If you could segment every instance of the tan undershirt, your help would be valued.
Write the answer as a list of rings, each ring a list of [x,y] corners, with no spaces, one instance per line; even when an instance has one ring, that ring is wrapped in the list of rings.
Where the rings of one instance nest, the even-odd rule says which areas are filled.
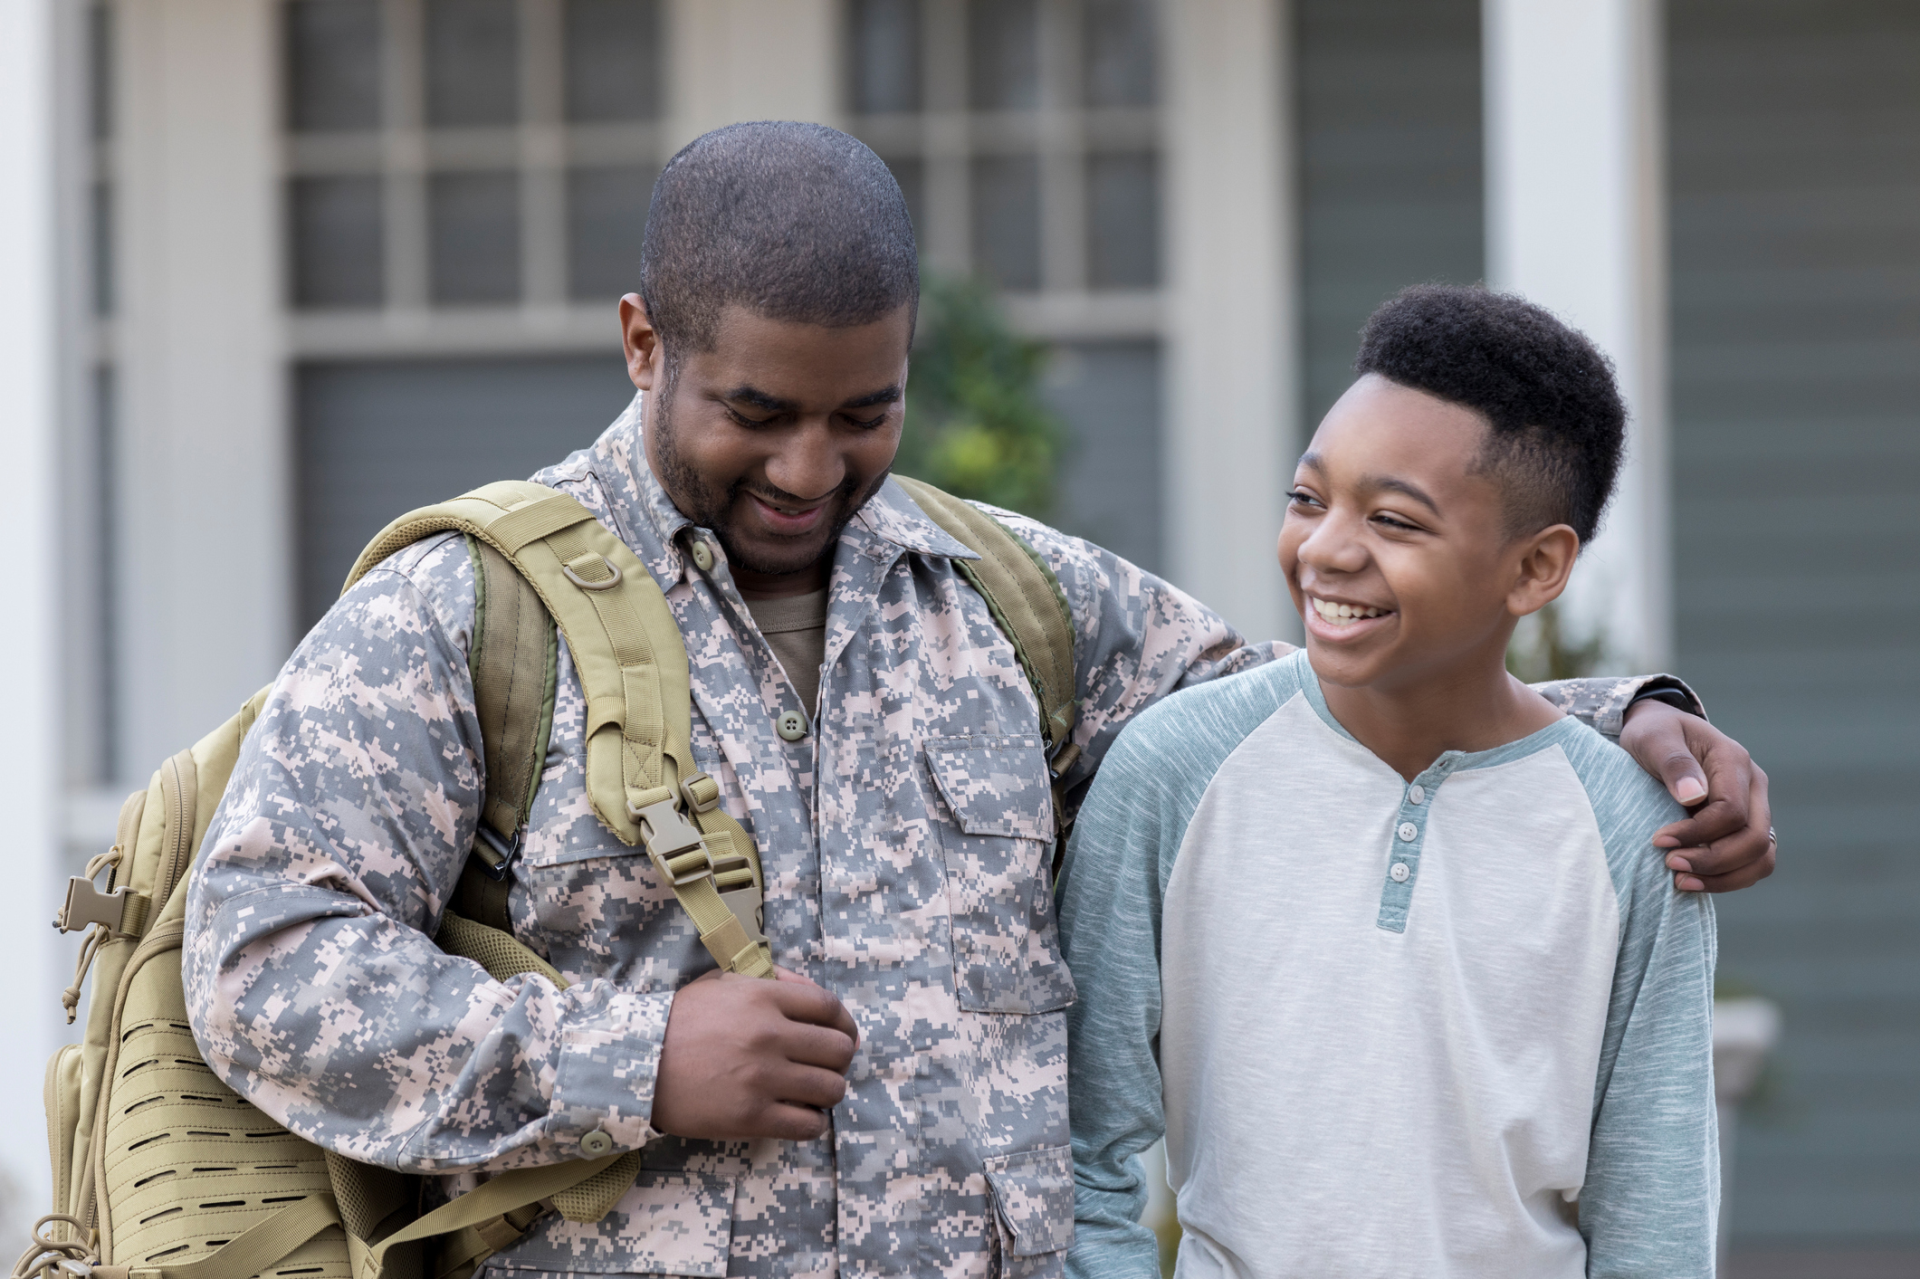
[[[806,595],[746,601],[750,613],[798,693],[809,716],[814,716],[817,701],[821,666],[824,660],[825,630],[828,608],[828,588],[824,588]]]

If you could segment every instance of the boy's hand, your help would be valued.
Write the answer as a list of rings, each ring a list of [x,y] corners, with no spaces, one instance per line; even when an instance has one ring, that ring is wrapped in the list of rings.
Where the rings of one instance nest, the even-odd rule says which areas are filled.
[[[1662,828],[1654,837],[1654,846],[1670,851],[1665,862],[1675,873],[1675,886],[1684,891],[1724,892],[1750,886],[1773,873],[1778,849],[1772,833],[1767,777],[1744,748],[1703,719],[1652,699],[1631,706],[1619,742],[1646,771],[1661,779],[1675,799],[1692,810],[1689,817]]]
[[[833,994],[804,977],[779,968],[773,981],[711,971],[678,991],[673,999],[655,1082],[652,1125],[657,1131],[683,1137],[722,1140],[776,1139],[809,1141],[827,1132],[829,1110],[846,1095],[845,1073],[853,1058],[859,1034],[849,1013]]]

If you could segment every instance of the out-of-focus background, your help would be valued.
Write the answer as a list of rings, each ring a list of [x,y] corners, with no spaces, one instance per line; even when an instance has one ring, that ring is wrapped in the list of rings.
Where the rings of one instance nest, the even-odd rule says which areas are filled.
[[[10,569],[0,655],[11,715],[0,758],[10,789],[9,905],[0,956],[13,995],[0,1118],[10,1223],[43,1211],[39,1067],[64,1034],[57,996],[78,943],[45,928],[65,876],[110,841],[120,794],[269,679],[369,534],[404,508],[549,462],[590,441],[628,400],[613,302],[632,286],[651,179],[677,146],[729,120],[800,117],[850,129],[894,166],[950,313],[1003,345],[1059,462],[1039,483],[1057,519],[1187,586],[1256,637],[1293,632],[1271,549],[1293,456],[1344,385],[1360,320],[1399,286],[1434,278],[1518,289],[1588,330],[1616,360],[1636,415],[1627,488],[1560,619],[1569,652],[1600,642],[1600,667],[1680,670],[1771,773],[1783,861],[1773,881],[1720,903],[1722,994],[1748,997],[1726,1028],[1754,1048],[1721,1081],[1746,1101],[1728,1154],[1730,1274],[1835,1278],[1920,1274],[1920,320],[1920,5],[1899,0],[629,0],[0,0],[0,525]]]

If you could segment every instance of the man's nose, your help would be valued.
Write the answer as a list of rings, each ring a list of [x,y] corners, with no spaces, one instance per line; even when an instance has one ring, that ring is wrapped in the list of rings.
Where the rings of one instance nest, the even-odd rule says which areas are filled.
[[[845,479],[846,463],[825,420],[804,419],[793,431],[786,433],[765,465],[768,482],[796,498],[811,501],[831,494]]]

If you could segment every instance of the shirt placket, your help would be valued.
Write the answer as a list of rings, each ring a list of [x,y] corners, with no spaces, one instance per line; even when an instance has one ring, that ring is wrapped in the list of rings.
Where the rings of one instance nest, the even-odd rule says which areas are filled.
[[[1403,789],[1388,842],[1386,865],[1376,925],[1383,930],[1404,934],[1419,870],[1433,801],[1440,786],[1462,759],[1462,752],[1450,751],[1443,754]]]

